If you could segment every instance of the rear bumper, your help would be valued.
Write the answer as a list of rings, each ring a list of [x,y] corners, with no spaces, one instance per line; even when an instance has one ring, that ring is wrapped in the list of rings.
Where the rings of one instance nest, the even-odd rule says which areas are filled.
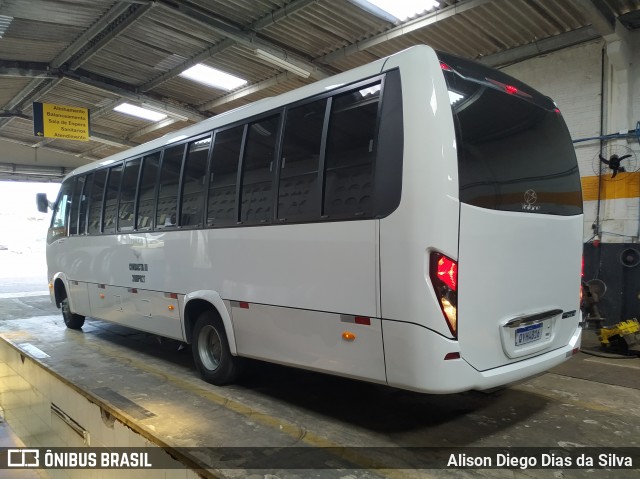
[[[454,393],[470,390],[481,390],[494,388],[518,381],[541,373],[560,364],[572,356],[574,349],[580,346],[582,329],[578,328],[567,345],[549,352],[484,371],[478,371],[464,360],[464,352],[460,351],[459,342],[444,337],[425,328],[413,324],[390,321],[383,321],[383,328],[387,381],[390,386],[427,393]],[[461,354],[461,359],[444,360],[445,355],[455,351]]]

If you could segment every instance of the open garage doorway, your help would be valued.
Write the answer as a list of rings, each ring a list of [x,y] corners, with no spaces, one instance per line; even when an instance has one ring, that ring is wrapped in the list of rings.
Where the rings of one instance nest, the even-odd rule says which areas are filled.
[[[0,181],[0,294],[46,292],[47,286],[45,249],[47,229],[50,218],[50,213],[45,214],[37,212],[35,197],[37,192],[44,192],[50,200],[54,200],[60,187],[59,183],[20,182],[15,181]]]

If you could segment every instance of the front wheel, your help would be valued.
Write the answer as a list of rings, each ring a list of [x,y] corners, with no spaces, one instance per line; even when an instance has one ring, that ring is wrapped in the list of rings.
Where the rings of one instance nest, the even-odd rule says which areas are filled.
[[[65,297],[61,303],[61,309],[63,318],[66,326],[71,329],[81,329],[85,321],[85,317],[71,312],[69,305],[68,297]]]
[[[233,382],[239,373],[241,366],[241,359],[232,355],[229,346],[224,326],[220,317],[214,311],[206,311],[200,315],[194,326],[192,338],[192,349],[195,365],[204,381],[217,385],[223,385]]]

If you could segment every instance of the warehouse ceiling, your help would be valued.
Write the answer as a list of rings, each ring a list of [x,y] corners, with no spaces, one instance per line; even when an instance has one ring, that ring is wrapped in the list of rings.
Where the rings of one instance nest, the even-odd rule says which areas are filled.
[[[640,0],[445,0],[402,19],[360,0],[0,0],[0,179],[58,179],[75,166],[94,161],[242,105],[305,85],[318,79],[359,66],[417,44],[426,44],[441,50],[499,66],[615,33],[617,23],[628,31],[639,27]],[[60,140],[34,136],[32,102],[50,103],[90,109],[91,141]],[[240,86],[212,87],[184,77],[184,71],[198,64],[214,68],[243,80]],[[143,119],[113,110],[125,102],[161,113],[160,119]]]

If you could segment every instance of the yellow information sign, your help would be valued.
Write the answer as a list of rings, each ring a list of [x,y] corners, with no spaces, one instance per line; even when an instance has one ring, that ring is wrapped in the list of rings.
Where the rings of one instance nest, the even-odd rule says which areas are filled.
[[[83,141],[89,141],[89,109],[61,105],[33,102],[34,135],[48,138]]]

